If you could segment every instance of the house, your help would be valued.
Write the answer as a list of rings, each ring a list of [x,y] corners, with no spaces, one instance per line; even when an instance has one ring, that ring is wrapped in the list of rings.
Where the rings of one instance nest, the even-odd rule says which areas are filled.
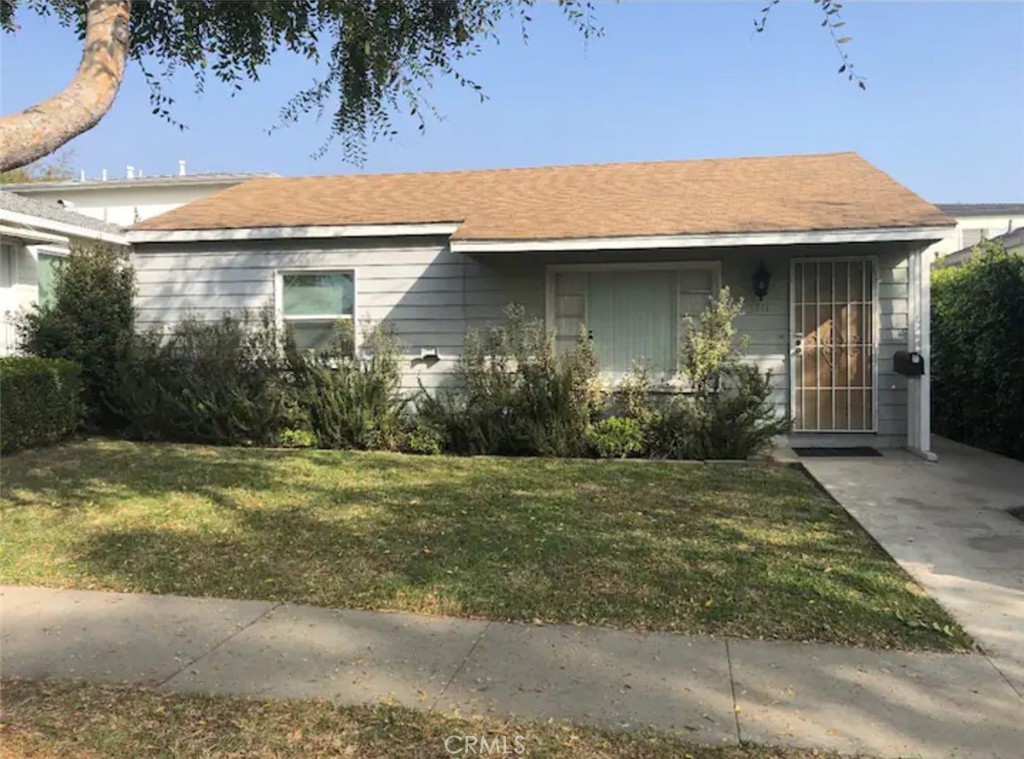
[[[254,173],[210,173],[188,174],[184,160],[179,162],[178,174],[169,175],[143,176],[135,167],[127,165],[124,178],[109,178],[105,169],[100,179],[86,180],[83,173],[80,180],[47,181],[5,185],[3,189],[37,200],[60,204],[68,210],[121,226],[127,226],[229,188],[255,177],[275,175]]]
[[[776,408],[794,419],[793,445],[905,447],[929,456],[929,375],[907,354],[929,352],[929,279],[923,251],[954,228],[953,220],[854,153],[778,157],[569,166],[435,173],[255,179],[136,225],[129,232],[138,273],[140,321],[150,327],[171,324],[187,315],[214,320],[226,311],[270,307],[300,345],[316,347],[339,321],[390,323],[404,344],[404,388],[435,388],[449,382],[466,329],[498,321],[507,303],[516,301],[555,330],[559,347],[570,345],[583,325],[595,343],[604,378],[612,385],[628,371],[633,358],[642,356],[669,378],[675,370],[686,315],[699,312],[723,284],[747,303],[738,327],[750,336],[749,359],[774,374]],[[769,286],[755,296],[754,276]]]
[[[1004,234],[993,237],[990,241],[1001,243],[1007,252],[1016,255],[1024,255],[1024,225]],[[948,266],[954,266],[964,263],[973,255],[975,249],[973,245],[938,258],[931,264],[932,268],[940,268]]]
[[[971,249],[983,239],[993,239],[1007,233],[1024,227],[1024,203],[958,203],[956,204],[935,204],[939,209],[956,220],[956,227],[950,230],[944,238],[931,246],[926,253],[930,263],[935,262],[952,253]]]
[[[73,243],[100,243],[127,246],[129,241],[120,227],[69,211],[54,203],[40,201],[0,190],[0,355],[6,355],[14,351],[17,345],[15,323],[18,313],[30,308],[38,302],[45,302],[51,295],[53,266],[68,254]]]

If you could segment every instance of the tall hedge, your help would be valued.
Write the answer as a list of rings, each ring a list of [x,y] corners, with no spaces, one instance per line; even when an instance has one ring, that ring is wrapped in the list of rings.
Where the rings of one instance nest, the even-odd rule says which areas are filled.
[[[83,385],[84,423],[93,430],[118,431],[124,422],[117,395],[121,364],[130,347],[134,330],[135,312],[133,302],[135,291],[134,273],[125,250],[106,246],[73,246],[70,255],[54,269],[54,296],[52,301],[28,313],[19,326],[20,345],[26,353],[46,358],[60,358],[73,361],[80,365]]]
[[[47,359],[35,357],[0,357],[0,448],[4,453],[24,448],[56,442],[74,433],[80,424],[82,415],[81,398],[82,386],[79,366],[73,362],[61,359]]]
[[[933,428],[937,433],[968,444],[1024,460],[1024,257],[1007,254],[1001,245],[985,241],[966,264],[934,270],[932,276],[932,410]]]

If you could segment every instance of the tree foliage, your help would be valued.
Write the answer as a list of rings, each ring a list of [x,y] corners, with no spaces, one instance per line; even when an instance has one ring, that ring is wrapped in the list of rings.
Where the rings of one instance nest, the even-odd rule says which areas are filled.
[[[313,65],[317,75],[283,105],[280,112],[281,124],[290,124],[305,116],[330,117],[329,135],[317,153],[322,154],[337,137],[347,158],[360,160],[367,140],[394,133],[392,114],[401,109],[421,118],[430,109],[423,96],[434,77],[449,76],[480,93],[481,87],[458,72],[459,63],[478,52],[483,41],[493,37],[498,24],[510,16],[528,24],[531,0],[449,0],[443,3],[432,0],[250,0],[191,0],[184,2],[133,0],[130,10],[130,59],[140,65],[149,88],[154,114],[174,123],[173,100],[165,91],[164,84],[182,70],[194,78],[197,93],[203,91],[210,77],[237,91],[258,79],[277,53],[284,51],[299,56]],[[89,3],[84,0],[0,0],[0,23],[6,31],[15,31],[15,13],[21,9],[56,18],[62,25],[75,29],[84,40]],[[599,33],[587,1],[558,0],[567,18],[586,38]]]
[[[24,11],[54,18],[86,40],[87,20],[118,5],[120,15],[98,34],[111,34],[108,46],[100,39],[87,46],[80,71],[85,80],[72,95],[81,96],[81,123],[68,123],[63,133],[57,126],[48,137],[66,141],[97,123],[112,103],[122,72],[88,81],[88,72],[108,71],[109,65],[89,63],[89,56],[109,55],[112,66],[126,57],[140,66],[149,88],[153,114],[183,128],[173,115],[174,100],[164,86],[182,71],[193,79],[198,93],[204,90],[210,77],[236,91],[258,81],[277,53],[290,53],[307,61],[314,73],[310,82],[281,105],[279,127],[312,116],[329,122],[326,138],[313,155],[323,155],[337,138],[346,159],[361,162],[368,140],[395,134],[394,114],[405,112],[418,119],[421,131],[432,108],[425,94],[439,76],[453,79],[483,97],[482,85],[463,76],[459,66],[497,35],[501,22],[519,20],[524,38],[534,0],[248,0],[190,0],[181,3],[158,0],[0,0],[0,25],[7,32],[16,31],[18,14]],[[841,33],[840,2],[815,0],[841,59],[840,71],[863,88],[865,80],[854,72],[844,47],[851,38]],[[567,20],[585,40],[602,33],[588,0],[558,0]],[[769,12],[779,0],[770,0],[755,23],[755,30],[763,32]],[[62,103],[49,121],[60,121],[60,113],[74,111]],[[46,153],[49,149],[5,166],[21,165]],[[128,11],[127,30],[121,29],[125,7]],[[122,36],[130,40],[127,50],[119,46]]]

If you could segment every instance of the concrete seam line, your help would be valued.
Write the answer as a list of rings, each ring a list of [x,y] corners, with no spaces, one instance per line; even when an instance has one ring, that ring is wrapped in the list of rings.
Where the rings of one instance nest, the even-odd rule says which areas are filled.
[[[434,711],[444,694],[457,677],[464,667],[493,623],[493,620],[488,620],[484,628],[474,641],[464,657],[455,670],[452,675],[442,687],[429,707],[430,711]]]
[[[736,687],[731,658],[731,653],[728,636],[724,640],[727,659],[729,678],[732,698],[733,710],[732,708],[736,731],[736,736],[738,745],[742,745],[742,740],[739,716],[739,706],[736,693]]]
[[[170,676],[159,682],[153,687],[157,688],[161,688],[183,672],[222,647],[229,641],[259,621],[278,608],[282,606],[284,602],[277,602],[245,624],[238,628],[216,643],[196,658],[184,664]]]
[[[984,657],[998,674],[1007,684],[1013,693],[1014,693],[1022,700],[1024,700],[1024,693],[1020,692],[1015,685],[996,663],[992,659],[987,652],[981,653]]]

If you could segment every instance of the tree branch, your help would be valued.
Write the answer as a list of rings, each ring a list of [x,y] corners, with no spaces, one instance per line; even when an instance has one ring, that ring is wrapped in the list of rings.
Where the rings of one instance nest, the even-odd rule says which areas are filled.
[[[123,78],[129,45],[129,22],[132,0],[89,0],[82,60],[74,78],[62,92],[17,114],[0,118],[0,172],[25,165],[52,152],[75,137],[96,125],[112,106]]]

